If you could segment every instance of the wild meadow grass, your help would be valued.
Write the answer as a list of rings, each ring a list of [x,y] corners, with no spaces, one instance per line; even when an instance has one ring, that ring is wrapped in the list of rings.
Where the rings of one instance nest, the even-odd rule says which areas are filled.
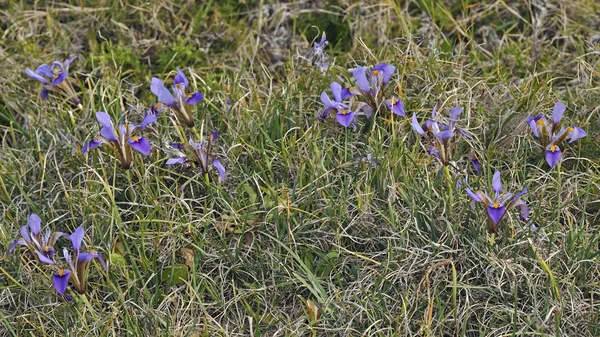
[[[64,2],[0,1],[0,203],[3,215],[0,233],[0,336],[513,336],[600,336],[600,84],[600,5],[594,1],[302,1],[283,3],[272,1],[81,1]],[[154,76],[170,87],[178,67],[188,76],[189,92],[202,91],[205,100],[190,107],[197,131],[177,125],[176,115],[165,112],[139,134],[153,144],[148,157],[133,151],[131,169],[126,171],[106,145],[82,154],[81,148],[100,132],[95,112],[106,111],[116,125],[125,118],[138,123],[144,119],[144,110],[158,102],[149,87]],[[84,245],[103,255],[109,269],[92,260],[87,266],[87,290],[80,295],[72,284],[65,292],[72,300],[57,295],[51,278],[56,269],[40,262],[23,246],[7,252],[32,213],[40,215],[42,227],[71,234],[79,225],[85,229]],[[384,107],[369,120],[360,119],[356,129],[342,127],[333,119],[319,121],[320,95],[334,80],[347,88],[355,83],[348,69],[384,62],[396,66],[385,93],[403,100],[406,117],[392,114]],[[410,128],[412,114],[424,123],[436,102],[445,121],[452,106],[465,109],[456,122],[474,137],[457,137],[452,142],[451,169],[443,169],[440,161],[428,154],[424,139]],[[545,162],[544,149],[533,135],[526,118],[543,114],[548,120],[557,101],[566,105],[562,126],[580,126],[588,136],[561,147],[563,158],[553,169]],[[521,198],[529,208],[529,218],[523,223],[515,209],[508,212],[492,234],[484,205],[472,205],[466,187],[493,195],[492,178],[496,170],[502,173],[503,193],[529,189]],[[68,73],[82,106],[59,94],[40,99],[41,84],[25,76],[25,69],[75,56]],[[211,150],[227,172],[224,180],[211,168],[207,175],[190,165],[166,165],[167,159],[181,156],[169,143],[205,140],[214,129],[219,135]],[[323,72],[306,57],[325,31],[329,68]],[[59,238],[55,247],[59,258],[70,240]],[[470,162],[476,152],[482,171],[477,175]]]

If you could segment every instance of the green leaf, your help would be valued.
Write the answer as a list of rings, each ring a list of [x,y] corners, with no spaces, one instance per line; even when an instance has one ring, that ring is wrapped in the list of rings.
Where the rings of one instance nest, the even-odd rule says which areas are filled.
[[[110,262],[111,264],[120,265],[126,265],[126,260],[123,255],[116,253],[111,253],[109,257]]]
[[[169,267],[163,268],[161,278],[162,283],[169,286],[173,286],[182,283],[188,279],[188,267],[183,264],[176,264]]]

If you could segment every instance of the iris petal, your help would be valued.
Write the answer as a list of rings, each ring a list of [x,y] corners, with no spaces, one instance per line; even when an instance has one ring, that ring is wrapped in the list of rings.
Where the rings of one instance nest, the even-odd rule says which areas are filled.
[[[494,223],[494,224],[498,224],[501,220],[505,213],[506,209],[504,206],[500,206],[497,208],[492,205],[487,206],[487,211],[490,218]]]
[[[69,237],[72,244],[73,251],[79,253],[85,232],[82,226],[79,226]]]
[[[471,155],[470,161],[474,168],[476,172],[476,174],[479,174],[481,169],[481,165],[476,154],[473,152]]]
[[[330,88],[333,95],[335,101],[339,103],[340,102],[342,101],[342,88],[340,84],[336,82],[332,82],[330,85]]]
[[[32,235],[35,236],[39,235],[41,232],[41,221],[40,217],[37,214],[33,213],[29,216],[28,223],[28,225],[30,229]]]
[[[496,199],[500,193],[501,195],[502,190],[502,186],[500,176],[500,172],[498,171],[496,171],[493,176],[492,182],[492,186],[494,191],[496,194]]]
[[[483,202],[483,200],[476,194],[471,190],[468,188],[466,188],[466,191],[469,196],[473,200],[477,202]]]
[[[325,91],[323,91],[320,97],[323,104],[328,108],[336,109],[337,107],[337,105],[333,103]]]
[[[163,82],[159,79],[154,76],[151,80],[151,89],[152,93],[157,96],[159,101],[166,105],[170,106],[174,106],[177,102],[171,93],[165,86]]]
[[[128,143],[133,149],[143,154],[144,155],[149,155],[151,151],[151,145],[145,138],[141,137],[134,137],[129,140]]]
[[[204,100],[204,97],[202,93],[201,92],[197,92],[192,94],[187,95],[185,99],[184,100],[185,103],[190,105],[195,104]]]
[[[142,128],[147,126],[157,121],[157,114],[152,112],[146,114],[143,120],[140,124],[139,127]]]
[[[525,188],[523,190],[518,193],[514,196],[513,201],[514,202],[526,193],[529,191],[527,190],[529,189]]]
[[[405,115],[405,109],[403,101],[399,99],[393,98],[390,100],[386,100],[386,104],[389,110],[393,112],[395,114],[404,117]]]
[[[435,119],[437,112],[438,104],[436,103],[432,110],[431,118],[434,119]]]
[[[364,114],[366,118],[370,118],[372,114],[372,109],[370,105],[364,102],[359,102],[357,105],[355,112],[357,112],[362,111]]]
[[[529,209],[525,202],[519,200],[512,206],[515,207],[519,207],[520,209],[520,215],[519,217],[521,221],[526,221],[529,217]]]
[[[25,72],[27,76],[40,82],[43,84],[48,85],[50,85],[50,83],[48,80],[37,73],[33,71],[29,68],[26,68]]]
[[[101,136],[111,141],[117,142],[119,140],[118,139],[114,131],[114,127],[110,117],[106,112],[100,111],[96,113],[96,117],[98,121],[102,126],[101,133],[100,131]]]
[[[73,56],[72,56],[63,62],[63,69],[65,73],[68,73],[69,68],[70,64],[78,57],[75,55]]]
[[[551,118],[554,125],[557,125],[561,120],[566,108],[564,104],[560,102],[556,102],[554,106],[552,116]]]
[[[455,121],[460,115],[463,111],[463,108],[456,106],[450,110],[450,119],[451,121]]]
[[[411,121],[411,125],[414,131],[423,136],[425,136],[426,135],[423,129],[419,123],[418,122],[415,114],[413,112],[413,115]]]
[[[56,263],[38,251],[36,250],[35,252],[41,262],[46,263],[52,265],[56,265]]]
[[[84,154],[88,151],[96,148],[100,146],[103,142],[103,138],[99,137],[95,137],[97,138],[92,139],[89,143],[85,144],[82,149],[82,154]]]
[[[555,145],[549,145],[546,149],[546,151],[545,158],[550,167],[554,167],[562,158],[562,153],[559,147]]]
[[[226,172],[224,166],[222,165],[218,159],[214,159],[212,164],[217,170],[220,177],[224,180],[226,177]]]
[[[170,158],[166,161],[165,165],[168,165],[181,164],[185,163],[186,159],[185,157],[178,157],[176,158]]]
[[[104,260],[100,254],[96,252],[92,251],[87,251],[89,252],[84,252],[78,255],[78,262],[89,262],[93,260],[94,259],[98,259],[105,270],[107,269],[107,266]]]
[[[327,119],[329,115],[329,111],[332,109],[326,107],[322,109],[317,113],[317,118],[324,121],[325,120]]]
[[[429,145],[427,147],[427,152],[432,156],[440,160],[441,160],[441,157],[440,152],[436,147]]]
[[[350,89],[352,88],[343,88],[341,92],[341,100],[343,100],[350,97],[354,96],[354,95],[358,93],[354,92],[353,93]]]
[[[70,276],[70,271],[68,270],[62,270],[62,276],[60,272],[55,273],[52,278],[53,283],[54,287],[58,294],[63,295],[68,285],[69,280]]]
[[[364,67],[359,67],[353,70],[352,69],[352,74],[355,78],[358,86],[363,92],[368,93],[370,92],[370,86],[369,82],[366,77],[366,68]]]
[[[181,70],[181,69],[177,67],[177,74],[174,78],[173,84],[175,85],[179,84],[183,84],[183,87],[186,88],[189,86],[189,83],[185,75]]]
[[[26,243],[31,243],[31,238],[30,240],[29,232],[27,230],[27,226],[22,226],[20,230],[21,235],[22,239],[24,239]]]
[[[382,82],[384,85],[387,84],[394,72],[396,68],[395,66],[386,64],[387,63],[379,63],[373,67],[373,70],[378,70],[383,72],[383,82]]]
[[[571,128],[574,130],[570,133],[570,139],[569,143],[571,143],[577,140],[578,139],[585,137],[587,135],[585,131],[582,129],[576,126]]]
[[[449,141],[454,135],[454,132],[451,130],[445,130],[447,131],[442,131],[434,135],[442,142],[445,143]]]
[[[473,137],[473,135],[467,131],[461,128],[455,126],[454,129],[469,139],[472,139]]]
[[[343,126],[347,128],[351,125],[354,119],[355,112],[349,111],[345,114],[339,113],[336,114],[336,120]]]
[[[12,253],[12,252],[18,244],[19,245],[27,245],[27,243],[22,238],[17,240],[16,240],[11,243],[8,250],[8,253]]]
[[[52,85],[57,86],[63,82],[67,77],[67,73],[63,71],[61,72],[60,72],[58,76],[53,79]]]
[[[47,78],[53,78],[54,76],[54,75],[50,67],[51,66],[45,65],[47,64],[43,64],[36,68],[35,73],[39,75],[43,76]]]
[[[536,138],[539,138],[539,133],[538,133],[536,120],[532,119],[530,119],[530,121],[528,123],[532,132]]]

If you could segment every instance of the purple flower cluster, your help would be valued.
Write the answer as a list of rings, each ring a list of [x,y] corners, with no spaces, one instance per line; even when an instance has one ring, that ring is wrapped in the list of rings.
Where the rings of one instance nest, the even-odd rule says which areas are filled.
[[[97,252],[93,250],[82,251],[82,244],[84,236],[84,229],[80,226],[70,235],[60,232],[51,233],[48,228],[45,235],[41,236],[41,219],[35,214],[31,214],[28,221],[29,233],[26,226],[21,227],[21,237],[13,242],[8,249],[11,253],[17,245],[27,246],[39,262],[54,266],[56,270],[52,277],[52,282],[57,293],[69,299],[65,294],[68,284],[71,283],[77,292],[84,295],[86,288],[86,267],[91,260],[97,259],[106,271],[107,266],[102,256]],[[54,246],[56,241],[60,236],[71,241],[71,253],[67,248],[63,248],[63,255],[66,267],[54,261],[55,250]]]
[[[562,158],[563,154],[560,147],[564,140],[569,139],[569,144],[587,135],[584,130],[576,126],[571,126],[567,128],[559,128],[564,113],[566,109],[565,105],[560,102],[556,102],[554,106],[550,123],[542,114],[528,118],[527,122],[534,136],[539,139],[545,154],[545,158],[550,167],[554,167]]]
[[[43,87],[40,93],[40,97],[45,100],[48,96],[50,92],[61,94],[67,98],[75,105],[79,105],[81,102],[74,90],[68,78],[69,65],[76,59],[76,56],[72,56],[63,62],[57,61],[52,62],[50,66],[43,64],[38,67],[33,72],[30,68],[26,68],[25,72],[27,76],[38,81],[38,82],[42,83]]]
[[[324,120],[333,115],[338,123],[347,128],[354,126],[356,122],[356,117],[363,114],[368,120],[374,112],[378,110],[381,104],[385,104],[388,109],[395,114],[401,116],[405,116],[404,109],[404,105],[402,101],[394,97],[384,100],[384,90],[395,71],[396,67],[385,63],[380,63],[371,68],[365,67],[358,67],[350,71],[356,82],[357,86],[353,87],[343,88],[338,82],[332,82],[330,87],[334,100],[330,99],[326,92],[322,92],[321,96],[321,100],[325,107],[318,112],[317,116],[319,119]]]
[[[313,65],[316,69],[322,72],[327,72],[329,65],[329,55],[325,53],[325,48],[327,47],[328,43],[325,32],[323,32],[322,36],[319,42],[315,41],[313,45],[313,48],[308,55],[307,58]]]
[[[157,97],[159,102],[153,105],[145,111],[143,120],[138,124],[128,122],[125,114],[124,122],[119,123],[117,127],[113,123],[109,114],[102,111],[96,112],[96,118],[100,126],[100,132],[82,147],[81,153],[84,154],[103,145],[111,149],[114,155],[124,169],[131,169],[134,151],[147,157],[151,152],[152,146],[149,140],[139,135],[140,131],[157,121],[158,115],[167,110],[173,112],[177,121],[188,127],[193,129],[195,125],[193,115],[189,107],[205,99],[201,92],[188,93],[189,82],[182,70],[177,67],[177,73],[174,79],[171,92],[167,89],[162,81],[153,76],[151,83],[151,90]],[[215,130],[208,142],[198,142],[190,141],[186,144],[178,143],[175,147],[180,150],[181,156],[175,160],[171,159],[167,161],[168,166],[175,163],[191,162],[196,164],[202,172],[207,173],[210,167],[214,167],[221,178],[225,179],[225,168],[212,152],[212,146],[217,134]],[[188,155],[184,153],[187,149]]]
[[[171,143],[170,145],[177,150],[179,154],[177,157],[168,159],[166,165],[182,164],[187,163],[192,163],[198,167],[200,173],[208,173],[211,167],[217,170],[218,175],[224,180],[226,177],[226,170],[219,160],[212,152],[214,144],[218,137],[218,131],[216,130],[210,133],[208,141],[203,141],[197,142],[190,140],[187,142]]]
[[[468,138],[472,138],[472,135],[468,132],[456,125],[456,120],[464,110],[460,107],[455,107],[450,110],[450,118],[448,124],[443,123],[438,120],[437,109],[437,103],[432,110],[432,119],[427,120],[423,125],[420,125],[415,114],[412,115],[411,124],[413,130],[423,137],[427,142],[427,152],[432,156],[436,158],[446,167],[451,161],[451,154],[450,141],[455,135],[455,131]],[[472,164],[477,167],[475,162]]]
[[[359,67],[350,71],[356,82],[356,87],[343,88],[338,82],[331,82],[330,88],[333,99],[324,91],[320,97],[324,107],[318,111],[317,118],[325,120],[333,116],[340,125],[347,128],[355,127],[357,116],[363,115],[368,119],[377,110],[382,102],[391,113],[400,116],[406,116],[405,107],[403,102],[395,97],[384,99],[384,90],[395,71],[395,67],[384,63],[380,63],[371,68]],[[474,138],[472,134],[457,125],[457,121],[463,111],[462,107],[457,106],[450,109],[448,122],[443,122],[437,112],[438,104],[433,107],[431,118],[421,124],[414,112],[410,121],[411,128],[425,140],[427,153],[435,158],[445,167],[451,166],[452,160],[453,140],[458,133],[468,139]],[[561,143],[568,138],[570,143],[587,135],[584,130],[576,126],[565,128],[560,128],[560,123],[566,107],[558,101],[554,107],[550,124],[543,115],[531,116],[527,121],[535,137],[539,139],[545,154],[546,161],[553,168],[562,158]],[[491,224],[490,231],[496,232],[501,221],[511,208],[518,206],[521,210],[521,220],[526,221],[529,215],[528,206],[519,198],[528,191],[525,189],[514,196],[510,193],[501,195],[500,172],[494,174],[493,183],[493,189],[495,193],[493,198],[481,191],[473,192],[467,187],[467,194],[472,198],[473,202],[482,202],[486,207],[488,216]],[[471,151],[469,158],[471,164],[476,174],[481,173],[481,164],[475,151]],[[461,178],[456,186],[462,186],[467,180]]]

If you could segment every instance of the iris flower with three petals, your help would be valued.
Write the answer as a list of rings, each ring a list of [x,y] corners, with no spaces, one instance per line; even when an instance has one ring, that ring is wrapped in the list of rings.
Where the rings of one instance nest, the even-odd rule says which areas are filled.
[[[69,283],[71,283],[77,292],[84,294],[86,290],[86,280],[87,282],[86,265],[94,259],[97,259],[105,270],[107,270],[107,266],[104,260],[100,254],[93,250],[81,251],[83,239],[85,233],[84,229],[80,225],[69,237],[72,245],[71,254],[67,248],[63,248],[63,255],[67,265],[66,269],[48,258],[41,261],[59,268],[52,277],[54,287],[58,294],[63,296]]]
[[[40,93],[40,97],[45,100],[50,92],[59,93],[63,95],[71,101],[75,105],[79,105],[81,102],[68,79],[68,73],[69,67],[73,60],[75,60],[77,56],[72,56],[63,62],[57,61],[52,62],[50,66],[46,64],[42,64],[33,71],[29,68],[26,68],[25,72],[27,76],[38,81],[44,86]]]
[[[492,188],[494,192],[493,198],[483,191],[479,191],[473,192],[470,188],[465,189],[472,200],[472,208],[475,202],[480,202],[484,204],[490,221],[490,230],[492,233],[496,233],[499,224],[504,217],[513,207],[520,207],[520,220],[526,221],[529,216],[529,210],[526,204],[519,198],[527,192],[527,187],[515,195],[512,193],[502,194],[502,186],[500,176],[500,172],[496,171],[493,176],[492,181]]]
[[[41,235],[41,218],[36,214],[31,214],[29,217],[27,226],[22,226],[20,231],[21,237],[10,244],[8,252],[10,253],[14,250],[16,246],[21,245],[28,247],[31,251],[35,253],[37,258],[41,256],[50,259],[52,258],[55,252],[54,245],[59,237],[63,237],[68,238],[68,235],[61,232],[52,232],[47,228],[45,234]],[[26,228],[29,227],[29,232]]]
[[[541,114],[533,117],[529,117],[527,121],[535,137],[539,139],[545,153],[545,158],[550,167],[553,167],[562,159],[563,155],[560,146],[564,140],[569,139],[569,144],[577,140],[586,136],[586,132],[582,129],[576,126],[571,126],[567,128],[563,128],[559,129],[562,117],[566,109],[565,105],[558,101],[554,106],[551,118],[551,122],[548,122],[545,117]]]
[[[132,159],[132,149],[146,156],[150,154],[151,149],[151,145],[145,138],[134,135],[136,131],[145,127],[155,122],[157,117],[155,113],[147,113],[143,121],[139,124],[128,123],[120,124],[118,128],[115,128],[109,115],[105,112],[100,111],[96,113],[96,118],[102,127],[98,136],[94,137],[90,142],[83,147],[82,152],[84,154],[89,150],[94,149],[103,144],[107,144],[111,146],[114,152],[121,164],[123,168],[128,169],[131,167]]]
[[[153,77],[151,81],[151,90],[157,97],[159,101],[158,105],[153,106],[157,109],[164,105],[174,112],[179,122],[189,127],[194,127],[195,124],[193,114],[190,110],[190,106],[202,101],[204,98],[202,92],[188,93],[189,82],[184,73],[177,67],[177,74],[174,78],[173,82],[172,91],[168,90],[160,79]]]

